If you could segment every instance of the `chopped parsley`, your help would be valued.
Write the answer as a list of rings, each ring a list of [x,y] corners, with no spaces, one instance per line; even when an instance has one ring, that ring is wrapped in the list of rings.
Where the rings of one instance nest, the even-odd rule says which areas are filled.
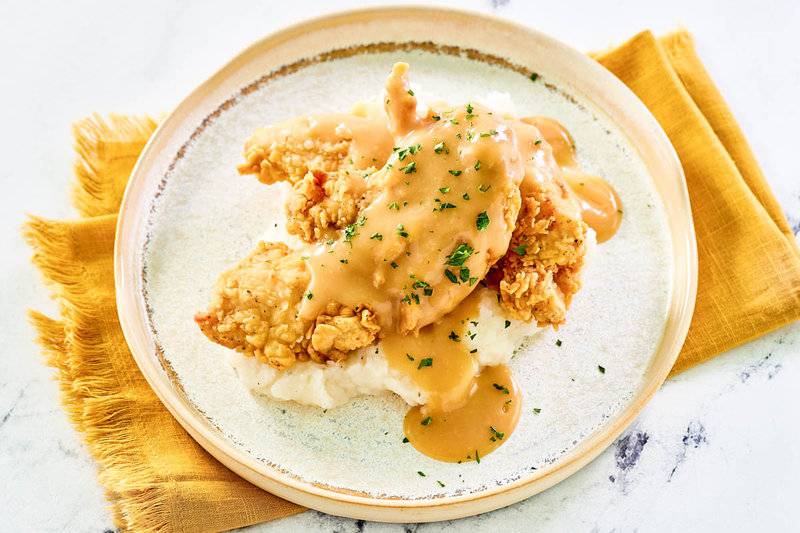
[[[448,336],[449,339],[455,342],[460,342],[460,338],[458,334],[457,334],[453,331],[452,330]]]
[[[383,237],[381,233],[376,232],[371,235],[370,239],[375,240],[382,241]]]
[[[402,441],[402,443],[408,443],[409,441],[410,440],[406,437],[404,437]]]
[[[481,192],[487,192],[491,187],[491,185],[481,184],[482,185],[478,186],[478,190]]]
[[[490,218],[485,210],[477,215],[476,220],[476,226],[479,231],[485,230],[489,226]]]
[[[481,166],[481,161],[479,160],[477,160],[473,167],[476,171],[480,170]]]
[[[431,118],[435,121],[439,121],[441,118],[441,116],[437,115],[432,115]]]
[[[389,204],[388,205],[388,209],[393,210],[399,210],[400,208],[399,204],[395,201],[394,201]]]
[[[421,477],[426,477],[426,474],[425,473],[421,471],[417,471],[417,474]]]
[[[433,361],[434,360],[430,357],[426,358],[421,359],[418,365],[418,370],[423,368],[426,367],[432,367]]]
[[[480,463],[480,456],[478,451],[477,448],[475,451],[476,461],[479,465]]]
[[[491,130],[488,132],[480,133],[480,137],[488,137],[493,136],[498,134],[499,133],[495,130]]]
[[[511,325],[511,322],[509,320],[505,320],[505,323],[504,328],[508,329],[507,328]]]
[[[409,174],[415,172],[416,172],[416,163],[417,162],[413,161],[411,162],[405,166],[400,168],[405,174]]]
[[[410,361],[414,361],[415,359],[411,354],[407,353],[406,352],[406,356]]]
[[[463,199],[468,201],[470,198],[469,194],[465,192],[462,196]]]
[[[357,223],[347,225],[344,229],[345,242],[350,243],[353,238],[358,235],[357,227]]]
[[[541,144],[542,143],[542,139],[537,139],[539,140],[536,140],[534,144],[537,146]]]
[[[462,266],[471,255],[473,254],[474,250],[470,245],[465,243],[460,243],[455,249],[448,257],[445,264],[451,266]]]
[[[555,343],[556,346],[559,347],[562,345],[562,341],[559,339],[557,339]]]
[[[449,192],[450,191],[450,187],[443,187],[438,189],[443,194],[445,194]]]
[[[493,383],[493,387],[497,390],[502,392],[504,394],[510,394],[510,392],[508,388],[503,385],[497,383]]]
[[[313,293],[310,292],[306,294],[306,298],[309,300],[313,299]]]
[[[490,432],[492,436],[491,436],[490,440],[492,441],[499,440],[503,440],[504,436],[504,433],[502,432],[497,431],[493,426],[489,426]]]
[[[449,153],[449,150],[444,142],[440,142],[435,145],[434,146],[434,151],[436,154]]]
[[[431,423],[432,419],[429,415],[428,417],[427,417],[421,421],[421,425],[426,426],[427,426]]]
[[[406,238],[409,236],[408,232],[404,229],[404,225],[402,224],[398,224],[396,228],[396,233],[401,237]]]
[[[521,256],[525,256],[527,252],[527,246],[525,245],[519,245],[517,246],[512,248],[512,252],[513,250],[517,255]]]
[[[605,374],[606,370],[603,366],[598,365],[598,369],[601,374]]]
[[[410,96],[414,96],[414,94],[415,94],[413,90],[409,89],[408,88],[407,92]]]
[[[340,259],[339,262],[343,264],[348,264],[349,262],[349,260],[347,259]]]
[[[459,176],[461,175],[463,171],[461,170],[450,170],[448,171],[451,175],[455,176]]]
[[[391,268],[395,269],[398,268],[399,265],[394,261],[393,260],[390,264]]]
[[[454,273],[449,270],[445,269],[444,272],[445,276],[449,279],[448,280],[455,284],[458,284],[459,282],[457,278]]]
[[[532,72],[529,77],[531,80],[535,82],[539,77],[538,73],[534,72]]]
[[[459,273],[459,277],[462,282],[467,282],[470,278],[470,272],[469,268],[465,267],[461,267]]]
[[[471,103],[467,103],[466,107],[466,111],[468,114],[472,114],[474,109]]]
[[[438,480],[437,479],[437,484],[441,487],[445,487],[445,485],[442,481]]]
[[[541,412],[541,408],[535,407],[537,408],[533,408],[533,413],[535,414],[539,414]]]

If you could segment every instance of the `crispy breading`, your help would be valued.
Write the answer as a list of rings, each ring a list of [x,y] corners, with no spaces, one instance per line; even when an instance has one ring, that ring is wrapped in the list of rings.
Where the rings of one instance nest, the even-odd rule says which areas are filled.
[[[341,306],[329,306],[324,313],[310,321],[300,318],[299,312],[310,278],[310,273],[303,258],[283,243],[268,243],[260,242],[256,250],[234,267],[220,276],[208,311],[196,314],[195,319],[205,335],[213,341],[258,359],[278,369],[288,368],[298,360],[312,359],[319,362],[343,359],[352,350],[372,343],[379,330],[372,312],[365,308],[357,312]]]

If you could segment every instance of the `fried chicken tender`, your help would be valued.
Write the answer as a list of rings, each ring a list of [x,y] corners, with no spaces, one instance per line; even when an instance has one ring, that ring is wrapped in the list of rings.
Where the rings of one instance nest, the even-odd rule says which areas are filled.
[[[514,318],[528,322],[535,320],[539,326],[551,325],[556,326],[564,322],[567,310],[573,296],[581,287],[580,274],[586,252],[587,225],[582,221],[574,206],[574,196],[557,171],[548,182],[532,179],[523,184],[522,206],[507,254],[496,266],[492,277],[500,277],[499,288],[501,306]]]
[[[367,191],[366,178],[385,163],[392,151],[393,141],[383,116],[343,114],[301,117],[271,126],[258,129],[245,145],[245,162],[237,167],[241,174],[257,174],[259,180],[267,184],[286,181],[294,187],[287,203],[288,231],[307,242],[314,242],[328,236],[331,231],[341,229],[354,222],[359,210],[367,201],[364,195]]]
[[[289,249],[284,243],[268,243],[260,242],[256,250],[234,267],[220,276],[209,310],[196,314],[195,320],[208,338],[224,346],[255,357],[277,369],[286,369],[299,360],[313,359],[318,362],[343,359],[352,350],[372,343],[379,330],[373,314],[367,308],[358,311],[332,303],[313,321],[300,320],[298,312],[310,279],[310,273],[300,253]]]

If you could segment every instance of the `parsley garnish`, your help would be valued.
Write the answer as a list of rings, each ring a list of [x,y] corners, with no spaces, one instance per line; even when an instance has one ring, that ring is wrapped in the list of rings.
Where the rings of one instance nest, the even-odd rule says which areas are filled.
[[[539,77],[538,73],[534,72],[532,72],[529,77],[530,77],[531,81],[537,81],[538,77]]]
[[[503,392],[503,394],[510,394],[510,392],[508,388],[500,384],[494,383],[493,382],[493,387],[497,390]]]
[[[605,374],[606,369],[602,366],[598,365],[598,370],[599,370],[601,374]]]
[[[433,359],[430,357],[426,358],[421,359],[418,365],[418,370],[423,368],[426,367],[431,367],[433,363]]]
[[[438,480],[437,479],[437,483],[438,483],[440,487],[445,487],[445,485],[442,481]]]
[[[452,175],[455,176],[459,176],[462,174],[462,170],[451,170],[447,171]]]
[[[313,299],[313,293],[310,292],[306,294],[306,298],[309,300]]]
[[[409,441],[410,440],[406,437],[404,437],[402,441],[402,443],[408,443]]]
[[[562,341],[559,339],[557,339],[555,343],[556,346],[559,347],[562,345]]]
[[[541,412],[541,408],[540,408],[536,407],[538,408],[533,408],[533,413],[535,414],[539,414]]]
[[[527,246],[525,245],[519,245],[517,246],[512,248],[512,252],[513,250],[517,255],[521,256],[525,256],[527,251]]]
[[[456,276],[449,270],[445,269],[444,271],[445,275],[452,283],[456,284],[460,283],[459,282]]]
[[[429,415],[428,417],[427,417],[421,421],[421,425],[426,426],[427,426],[431,423],[432,419]]]
[[[458,334],[457,334],[453,331],[452,330],[448,336],[449,339],[455,342],[460,342],[460,338]]]
[[[466,282],[469,280],[470,276],[470,272],[469,268],[465,267],[461,267],[459,273],[459,277],[462,282]]]
[[[345,242],[350,242],[357,234],[357,226],[355,222],[346,226],[344,229]]]
[[[481,192],[487,192],[491,187],[491,185],[481,184],[482,185],[478,186],[478,190]]]
[[[403,167],[399,168],[406,174],[409,174],[415,172],[416,172],[416,162],[412,161],[407,165]]]
[[[411,354],[407,353],[406,352],[406,356],[410,361],[414,361],[415,359]]]
[[[476,171],[480,170],[481,166],[481,161],[479,160],[477,160],[473,167]]]
[[[462,266],[465,262],[473,253],[474,249],[469,245],[465,243],[460,243],[455,249],[448,257],[445,264],[451,266]]]
[[[393,260],[390,264],[391,268],[395,269],[398,268],[399,265],[394,261]]]
[[[511,322],[509,320],[505,320],[505,323],[504,328],[508,329],[507,328],[511,325]]]
[[[426,477],[426,474],[425,473],[421,471],[417,471],[418,475],[422,477]]]
[[[388,209],[393,210],[399,210],[400,208],[398,203],[394,201],[389,204],[388,205]]]
[[[476,222],[476,226],[479,231],[485,230],[488,226],[490,222],[489,216],[485,210],[477,215]]]
[[[407,238],[409,235],[407,231],[405,231],[404,226],[403,224],[398,224],[396,228],[397,233],[400,237]]]
[[[489,132],[485,132],[480,134],[480,137],[488,137],[493,136],[498,134],[499,133],[495,130],[490,130]]]
[[[543,140],[539,139],[537,140],[536,140],[534,144],[537,146],[541,144]]]
[[[470,198],[469,194],[465,192],[462,196],[463,199],[468,201]]]
[[[443,187],[438,189],[443,194],[445,194],[449,192],[450,191],[450,187]]]
[[[437,115],[432,115],[431,118],[435,121],[439,121],[441,118],[441,116]]]
[[[409,89],[408,91],[407,89],[407,93],[411,96],[415,96],[413,95],[415,94],[413,90]]]
[[[434,145],[434,152],[437,154],[445,153],[449,153],[449,150],[444,142],[437,143],[439,144]]]
[[[504,433],[498,431],[492,426],[489,427],[492,436],[490,440],[494,441],[495,439],[499,440],[503,440],[504,436]]]
[[[381,233],[376,232],[371,235],[370,239],[375,240],[382,241],[383,237]]]

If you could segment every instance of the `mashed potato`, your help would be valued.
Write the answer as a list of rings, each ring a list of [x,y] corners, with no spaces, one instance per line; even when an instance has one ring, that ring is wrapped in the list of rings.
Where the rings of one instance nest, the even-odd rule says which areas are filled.
[[[232,351],[232,363],[243,383],[255,393],[279,400],[290,400],[327,409],[341,405],[358,396],[379,394],[388,391],[396,393],[409,405],[426,404],[426,395],[406,375],[389,367],[380,344],[353,352],[343,363],[330,362],[322,364],[311,361],[298,363],[286,370],[279,371],[253,358]],[[497,302],[496,292],[480,287],[481,295],[475,339],[464,338],[470,349],[477,348],[480,366],[492,366],[507,363],[523,342],[537,333],[537,326],[514,320],[506,327],[506,319]]]

